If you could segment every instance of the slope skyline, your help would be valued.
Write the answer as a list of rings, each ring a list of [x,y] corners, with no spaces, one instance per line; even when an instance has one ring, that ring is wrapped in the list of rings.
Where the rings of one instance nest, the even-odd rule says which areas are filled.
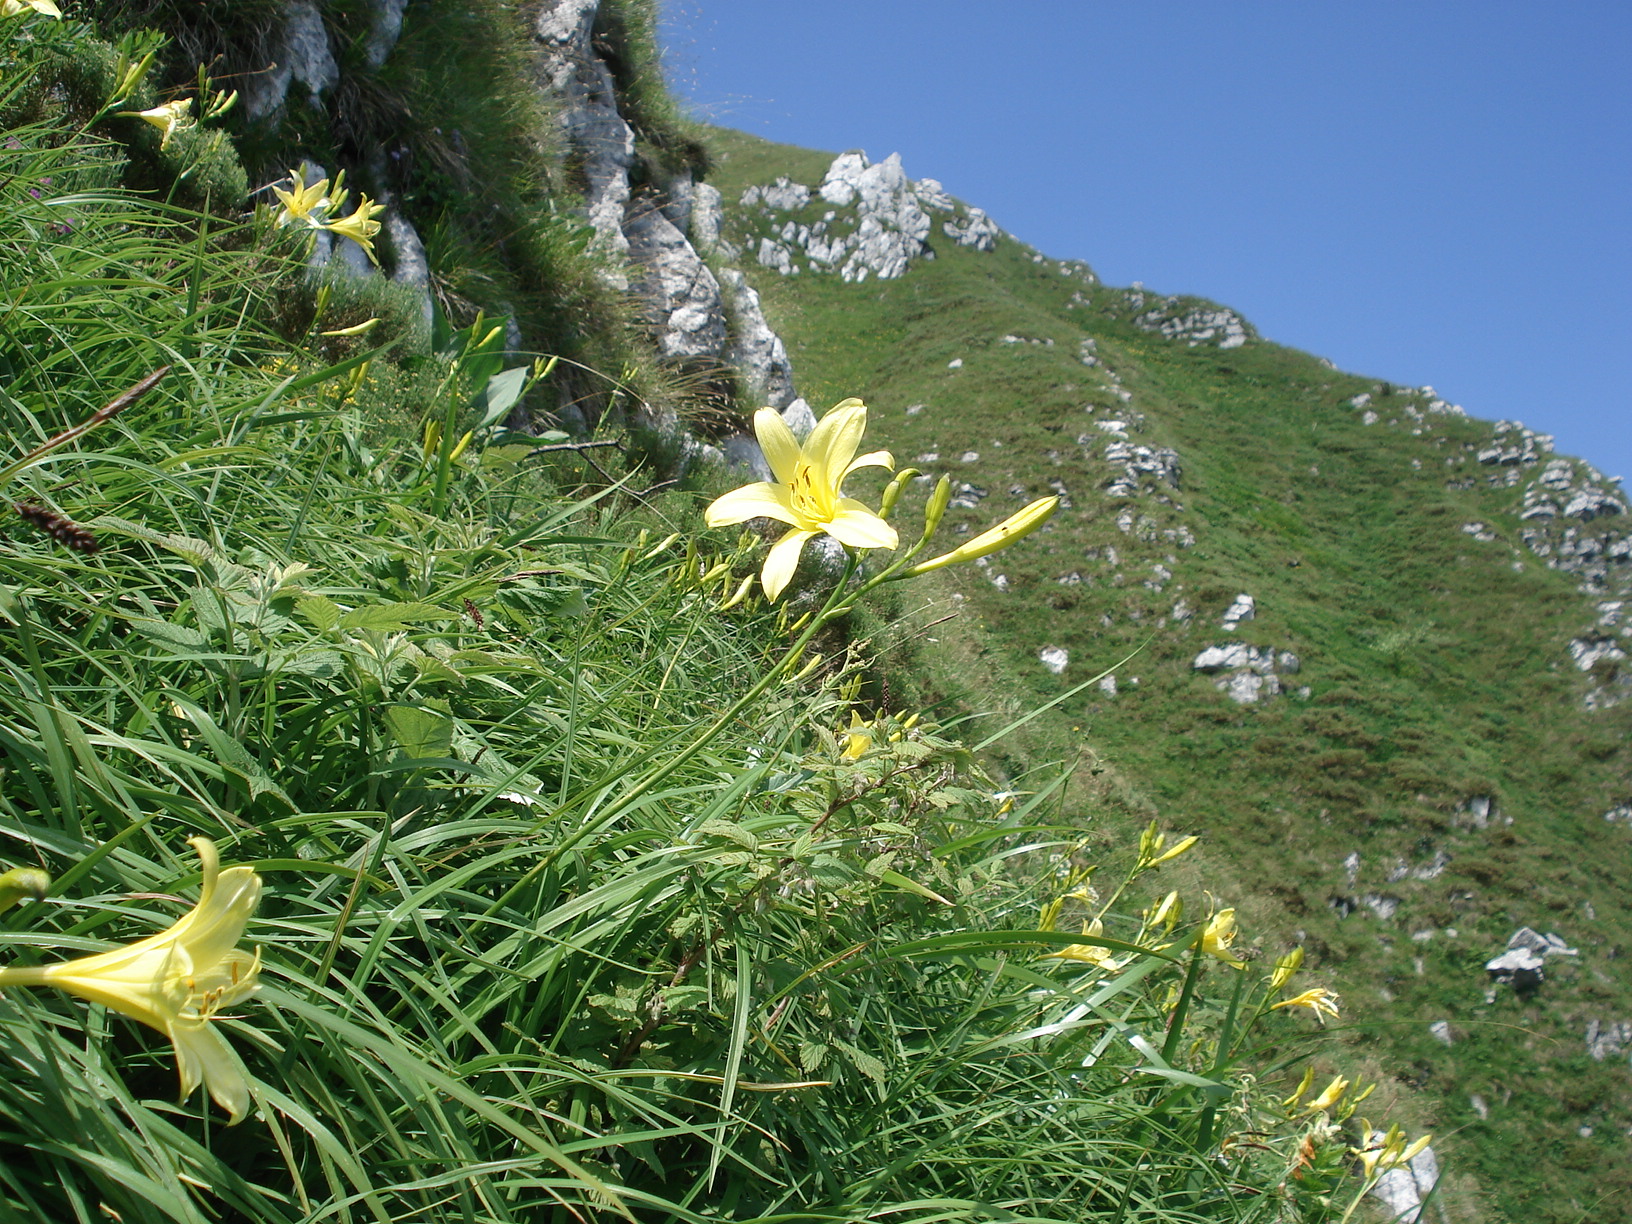
[[[1051,257],[1086,259],[1107,282],[1210,297],[1241,311],[1267,338],[1327,357],[1342,369],[1397,383],[1429,384],[1477,417],[1521,420],[1611,476],[1632,476],[1632,399],[1618,358],[1632,338],[1632,245],[1624,240],[1632,171],[1606,151],[1627,143],[1632,93],[1617,67],[1632,46],[1632,13],[1600,3],[1542,15],[1513,5],[1372,6],[1362,12],[1254,5],[1223,20],[1197,5],[1061,7],[1023,2],[994,30],[983,6],[901,4],[880,10],[841,0],[816,12],[727,0],[679,0],[666,6],[665,45],[670,84],[698,116],[777,141],[836,151],[862,147],[874,160],[899,151],[910,176],[933,178]]]

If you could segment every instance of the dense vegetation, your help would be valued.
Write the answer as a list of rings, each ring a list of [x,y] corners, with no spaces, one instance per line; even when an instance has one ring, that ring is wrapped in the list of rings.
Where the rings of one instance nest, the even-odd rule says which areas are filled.
[[[181,112],[176,43],[53,19],[47,0],[8,4],[0,21],[0,278],[6,309],[0,354],[9,518],[0,547],[0,833],[10,871],[1,879],[0,1218],[17,1220],[518,1221],[616,1216],[657,1220],[1312,1220],[1348,1218],[1369,1183],[1413,1149],[1353,1113],[1364,1091],[1315,1056],[1311,1038],[1330,1001],[1293,960],[1246,964],[1235,953],[1234,911],[1163,878],[1184,866],[1185,829],[1092,833],[1070,770],[1038,765],[999,789],[976,759],[1004,730],[873,703],[866,628],[891,606],[859,559],[773,604],[749,593],[760,542],[701,531],[694,492],[655,491],[638,454],[505,429],[516,404],[581,403],[586,385],[633,395],[660,375],[600,285],[587,243],[551,246],[569,296],[532,298],[537,332],[581,340],[573,352],[516,353],[452,274],[430,327],[383,281],[340,282],[308,271],[312,242],[352,240],[309,208],[276,148],[260,160],[227,137],[229,93],[204,81]],[[515,206],[549,230],[571,199],[490,200],[494,224]],[[544,290],[520,260],[503,291]],[[500,5],[460,8],[503,27]]]

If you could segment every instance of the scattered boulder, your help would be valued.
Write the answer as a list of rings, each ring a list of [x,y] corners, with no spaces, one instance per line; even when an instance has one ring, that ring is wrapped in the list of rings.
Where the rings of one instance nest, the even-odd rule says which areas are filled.
[[[1069,663],[1069,651],[1064,648],[1053,646],[1044,646],[1038,653],[1039,660],[1052,673],[1057,675],[1063,673]]]
[[[1585,1033],[1585,1044],[1590,1057],[1600,1062],[1613,1055],[1618,1055],[1632,1047],[1632,1020],[1613,1021],[1605,1024],[1594,1018],[1588,1023]]]
[[[1240,623],[1254,619],[1256,611],[1255,598],[1249,594],[1243,593],[1236,597],[1221,619],[1220,626],[1227,632],[1233,632]]]
[[[1521,927],[1510,936],[1505,951],[1487,962],[1485,968],[1491,980],[1498,984],[1510,984],[1521,994],[1534,993],[1543,981],[1545,960],[1552,956],[1577,956],[1579,950],[1569,947],[1557,933],[1541,934],[1528,927]]]

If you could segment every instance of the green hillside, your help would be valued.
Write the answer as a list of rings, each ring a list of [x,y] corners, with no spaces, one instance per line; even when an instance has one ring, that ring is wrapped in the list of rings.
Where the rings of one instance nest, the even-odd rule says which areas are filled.
[[[1193,879],[1241,907],[1245,927],[1267,956],[1300,941],[1343,991],[1345,1035],[1400,1087],[1458,1178],[1463,1208],[1523,1221],[1632,1218],[1632,1181],[1620,1156],[1632,1116],[1627,1054],[1592,1059],[1584,1034],[1632,1014],[1632,988],[1614,960],[1632,937],[1624,903],[1628,828],[1604,818],[1632,795],[1632,706],[1613,657],[1580,670],[1569,643],[1608,637],[1629,566],[1610,562],[1605,579],[1550,566],[1523,536],[1543,529],[1555,546],[1570,519],[1519,518],[1553,455],[1481,463],[1479,453],[1523,436],[1450,410],[1425,389],[1386,386],[1245,331],[1238,346],[1158,330],[1214,303],[1100,285],[1088,268],[1047,258],[1007,235],[989,252],[931,236],[932,253],[897,279],[850,282],[816,268],[785,276],[753,262],[755,246],[787,220],[810,224],[833,206],[820,198],[773,217],[735,204],[745,188],[785,176],[814,190],[832,158],[718,130],[711,142],[731,240],[792,356],[802,391],[818,408],[857,393],[873,405],[873,430],[901,462],[985,490],[968,522],[1055,489],[1071,501],[1042,533],[980,570],[949,574],[936,603],[908,618],[932,631],[882,633],[896,698],[949,697],[971,709],[1008,709],[1053,698],[1125,656],[1112,695],[1097,687],[1050,712],[1027,751],[1083,756],[1075,818],[1108,838],[1149,815],[1205,837]],[[1488,985],[1484,965],[1520,926],[1559,933],[1580,956],[1552,955],[1533,998]],[[1259,647],[1283,692],[1238,703],[1191,665],[1210,645]],[[1127,471],[1105,448],[1172,450],[1176,479]],[[1219,621],[1239,593],[1253,595],[1257,615],[1226,633]],[[1057,676],[1038,661],[1045,647],[1069,651],[1069,665]],[[1626,520],[1608,515],[1574,524],[1580,537]],[[1571,479],[1590,488],[1593,474],[1570,462]],[[1429,1029],[1446,1020],[1449,1046]]]

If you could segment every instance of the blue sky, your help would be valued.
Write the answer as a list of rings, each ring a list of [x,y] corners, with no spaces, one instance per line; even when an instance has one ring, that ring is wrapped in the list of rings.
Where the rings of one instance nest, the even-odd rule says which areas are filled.
[[[786,143],[836,151],[861,147],[875,160],[900,151],[909,176],[938,178],[952,194],[987,210],[1004,229],[1053,257],[1086,259],[1107,283],[1197,294],[1237,308],[1268,337],[1327,357],[1346,370],[1400,383],[1429,384],[1477,417],[1519,419],[1610,475],[1632,476],[1632,3],[1616,0],[1539,3],[1368,0],[1360,4],[1251,0],[1229,5],[1170,0],[1010,0],[1000,8],[985,0],[663,0],[669,80],[697,116]]]

